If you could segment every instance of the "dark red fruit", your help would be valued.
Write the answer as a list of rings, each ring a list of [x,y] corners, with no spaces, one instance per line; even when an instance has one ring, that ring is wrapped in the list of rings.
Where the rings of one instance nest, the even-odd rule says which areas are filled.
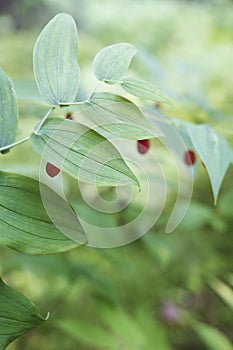
[[[48,162],[46,164],[46,173],[52,178],[56,177],[60,172],[60,169],[55,166],[52,164]]]
[[[185,152],[184,155],[184,161],[187,166],[191,166],[195,164],[196,160],[196,155],[194,151],[193,150],[189,150]]]
[[[73,120],[72,114],[69,112],[67,113],[66,114],[65,119],[72,120]]]
[[[140,154],[144,154],[147,153],[150,148],[150,141],[149,139],[145,139],[143,140],[138,140],[137,143],[137,147],[138,151]]]

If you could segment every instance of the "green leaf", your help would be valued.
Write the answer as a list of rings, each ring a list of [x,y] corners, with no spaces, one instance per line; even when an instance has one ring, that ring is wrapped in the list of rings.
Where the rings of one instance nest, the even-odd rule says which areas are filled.
[[[83,111],[87,118],[91,120],[97,127],[98,132],[102,133],[102,130],[122,138],[136,140],[157,137],[162,135],[161,131],[147,121],[138,107],[129,100],[117,95],[106,92],[102,93],[94,93],[89,102],[85,103]]]
[[[114,350],[119,349],[125,350],[132,349],[134,350],[149,349],[170,350],[171,349],[167,341],[166,335],[162,327],[148,314],[140,310],[136,310],[136,314],[132,316],[125,311],[118,307],[110,307],[105,304],[99,304],[96,310],[101,321],[101,323],[99,324],[81,319],[79,321],[71,319],[56,321],[54,326],[74,339],[81,342],[87,346],[102,349]]]
[[[17,130],[18,124],[18,112],[16,99],[16,95],[14,89],[13,84],[11,80],[0,66],[0,148],[11,144],[15,141],[16,137]]]
[[[209,282],[210,287],[214,290],[228,307],[232,310],[233,310],[233,292],[232,288],[223,282],[219,279],[215,277],[213,277]]]
[[[67,120],[63,120],[59,118],[50,118],[43,126],[38,134],[31,134],[31,141],[33,148],[47,160],[59,168],[62,168],[66,172],[82,181],[95,184],[99,186],[114,186],[120,183],[131,182],[138,185],[138,181],[117,150],[108,140],[96,132],[74,121]]]
[[[136,48],[132,45],[128,43],[119,43],[103,48],[95,57],[93,63],[93,69],[96,76],[98,80],[103,81],[110,84],[113,84],[119,80],[126,72],[128,68],[133,57],[137,52]]]
[[[123,78],[120,83],[121,83],[122,88],[129,93],[135,96],[141,97],[143,99],[149,100],[157,102],[161,102],[166,103],[171,105],[171,101],[166,97],[162,95],[161,91],[153,85],[143,80],[133,77],[123,77]]]
[[[40,93],[47,103],[55,106],[64,102],[72,102],[75,100],[79,86],[80,74],[79,66],[77,62],[77,56],[78,38],[76,25],[73,19],[69,14],[62,13],[55,16],[44,28],[38,38],[35,45],[33,55],[33,63],[35,79]]]
[[[78,246],[78,243],[71,240],[61,233],[51,221],[44,207],[40,193],[39,182],[33,179],[23,176],[15,174],[0,172],[0,244],[22,252],[33,254],[48,254],[62,252],[69,250]],[[64,226],[69,225],[70,217],[65,216],[61,198],[47,186],[40,184],[49,197],[58,217],[64,222]],[[77,226],[76,230],[79,232],[80,242],[85,242],[84,234],[81,227]]]
[[[10,342],[14,340],[40,324],[45,320],[38,312],[35,306],[24,296],[18,292],[8,287],[0,277],[0,350],[4,350]]]
[[[101,317],[106,325],[109,329],[113,335],[116,343],[122,343],[123,349],[128,347],[130,349],[137,349],[145,348],[145,343],[144,331],[140,324],[137,323],[136,317],[133,317],[124,310],[122,308],[105,306],[106,305],[101,305]]]
[[[194,330],[209,350],[233,350],[233,349],[232,345],[230,341],[222,332],[215,328],[209,325],[199,322],[193,326]]]
[[[143,331],[146,342],[145,350],[146,349],[152,349],[154,348],[162,350],[171,350],[166,332],[165,327],[158,322],[154,316],[155,315],[150,315],[149,313],[142,309],[138,309],[136,312],[135,318],[137,321],[137,323]]]
[[[209,175],[212,187],[214,198],[215,205],[216,203],[221,184],[223,180],[225,174],[231,161],[232,151],[229,147],[225,139],[219,135],[214,132],[212,128],[207,125],[198,125],[188,124],[187,128],[191,140],[194,147],[198,153],[200,157],[206,168]]]
[[[93,324],[84,320],[81,318],[77,320],[68,319],[62,320],[56,322],[55,325],[58,329],[66,334],[75,340],[80,341],[85,345],[99,349],[103,349],[114,350],[115,348],[115,340],[112,334],[108,332],[99,325]]]

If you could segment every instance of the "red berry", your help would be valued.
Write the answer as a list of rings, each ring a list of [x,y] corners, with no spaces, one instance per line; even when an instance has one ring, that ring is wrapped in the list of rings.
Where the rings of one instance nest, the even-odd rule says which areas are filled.
[[[52,164],[48,162],[46,164],[46,173],[52,178],[56,177],[60,172],[60,169],[55,166]]]
[[[66,114],[65,119],[72,120],[73,120],[72,114],[69,112],[67,113]]]
[[[138,140],[137,143],[137,147],[138,151],[140,154],[144,154],[147,153],[150,147],[150,141],[149,139],[145,139],[143,140]]]
[[[190,150],[189,150],[185,152],[184,155],[184,161],[187,166],[191,166],[195,164],[196,160],[196,155],[194,151]]]

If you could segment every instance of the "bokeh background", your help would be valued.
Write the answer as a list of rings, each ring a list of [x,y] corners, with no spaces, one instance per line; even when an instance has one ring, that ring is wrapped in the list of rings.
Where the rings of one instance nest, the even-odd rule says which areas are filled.
[[[96,249],[85,247],[63,254],[48,256],[31,256],[15,252],[6,248],[0,248],[1,259],[0,272],[9,285],[21,291],[35,303],[43,315],[50,311],[49,321],[10,345],[9,350],[67,349],[72,350],[138,350],[142,349],[149,350],[231,350],[230,341],[232,334],[233,281],[232,264],[233,191],[232,184],[233,168],[229,169],[224,179],[217,204],[214,206],[210,183],[205,169],[199,161],[196,167],[193,197],[188,211],[179,227],[171,234],[165,234],[165,228],[177,190],[170,175],[168,196],[163,213],[150,231],[140,239],[130,245],[111,249]],[[131,73],[156,85],[173,101],[173,106],[154,106],[169,118],[178,118],[198,123],[208,123],[233,146],[232,98],[233,68],[233,2],[225,0],[214,1],[102,0],[37,0],[0,0],[0,64],[14,81],[19,93],[20,122],[19,137],[26,136],[48,108],[35,100],[28,101],[30,81],[33,77],[32,62],[33,45],[43,26],[58,12],[68,12],[76,19],[79,32],[79,48],[78,57],[82,74],[82,85],[81,94],[86,94],[96,84],[91,67],[94,56],[104,46],[119,42],[130,42],[138,48],[138,54],[131,66]],[[40,160],[28,144],[24,144],[0,159],[1,170],[15,171],[30,176],[37,176]],[[138,203],[116,217],[112,216],[109,224],[123,223],[136,215],[141,208]],[[159,155],[162,146],[153,140],[151,151]],[[113,194],[108,188],[100,194],[107,200],[111,200]],[[92,220],[106,220],[91,211]],[[67,192],[72,191],[73,182],[70,178]],[[153,197],[158,201],[156,190]]]

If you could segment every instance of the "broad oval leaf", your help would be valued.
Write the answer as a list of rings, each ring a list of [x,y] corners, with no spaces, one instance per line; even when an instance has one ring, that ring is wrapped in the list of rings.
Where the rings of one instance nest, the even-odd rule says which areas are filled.
[[[93,63],[93,67],[94,73],[97,79],[106,83],[113,84],[123,77],[127,70],[133,57],[137,52],[136,48],[132,44],[126,43],[119,43],[117,44],[111,45],[104,48],[95,56]]]
[[[0,350],[4,350],[12,341],[39,325],[45,320],[38,312],[35,306],[24,296],[20,293],[10,288],[5,284],[0,277]]]
[[[171,101],[166,97],[162,95],[161,91],[153,85],[143,80],[133,77],[123,77],[121,84],[122,88],[129,93],[135,96],[137,96],[143,99],[149,100],[157,102],[161,102],[166,103],[171,105]]]
[[[31,178],[16,174],[0,172],[0,244],[22,252],[33,254],[48,254],[62,252],[75,248],[78,244],[61,233],[51,221],[44,208],[40,193],[39,182]],[[59,203],[60,197],[48,187],[43,185],[46,192],[54,202]],[[61,207],[56,207],[57,215],[61,217],[65,220]],[[78,227],[76,228],[80,230],[80,236],[84,244],[85,241],[84,232]]]
[[[133,140],[137,140],[158,137],[163,135],[160,130],[150,123],[147,120],[143,115],[140,109],[132,102],[124,97],[106,92],[102,93],[94,93],[89,102],[84,103],[84,107],[83,111],[87,118],[91,120],[96,125],[98,132],[102,133],[103,130],[118,137]]]
[[[76,25],[72,17],[64,12],[55,16],[45,27],[42,31],[37,40],[34,48],[33,57],[34,76],[40,93],[48,104],[55,106],[64,102],[73,102],[77,95],[80,77],[80,71],[77,59],[78,38]]]
[[[231,161],[232,155],[232,151],[229,147],[225,139],[219,135],[215,133],[211,127],[207,125],[194,125],[190,123],[187,127],[188,132],[193,145],[200,157],[205,166],[210,178],[212,188],[214,197],[214,202],[216,203],[219,191],[225,174]]]
[[[42,127],[38,134],[33,133],[31,136],[31,142],[33,147],[38,153],[42,154],[45,159],[59,168],[63,168],[63,170],[78,179],[82,181],[102,186],[114,186],[122,183],[129,182],[138,185],[138,181],[117,150],[107,139],[96,132],[77,122],[69,120],[63,120],[59,118],[50,118]]]
[[[16,137],[17,130],[18,124],[18,111],[17,107],[16,96],[12,81],[0,66],[0,148],[11,144],[15,141]]]

